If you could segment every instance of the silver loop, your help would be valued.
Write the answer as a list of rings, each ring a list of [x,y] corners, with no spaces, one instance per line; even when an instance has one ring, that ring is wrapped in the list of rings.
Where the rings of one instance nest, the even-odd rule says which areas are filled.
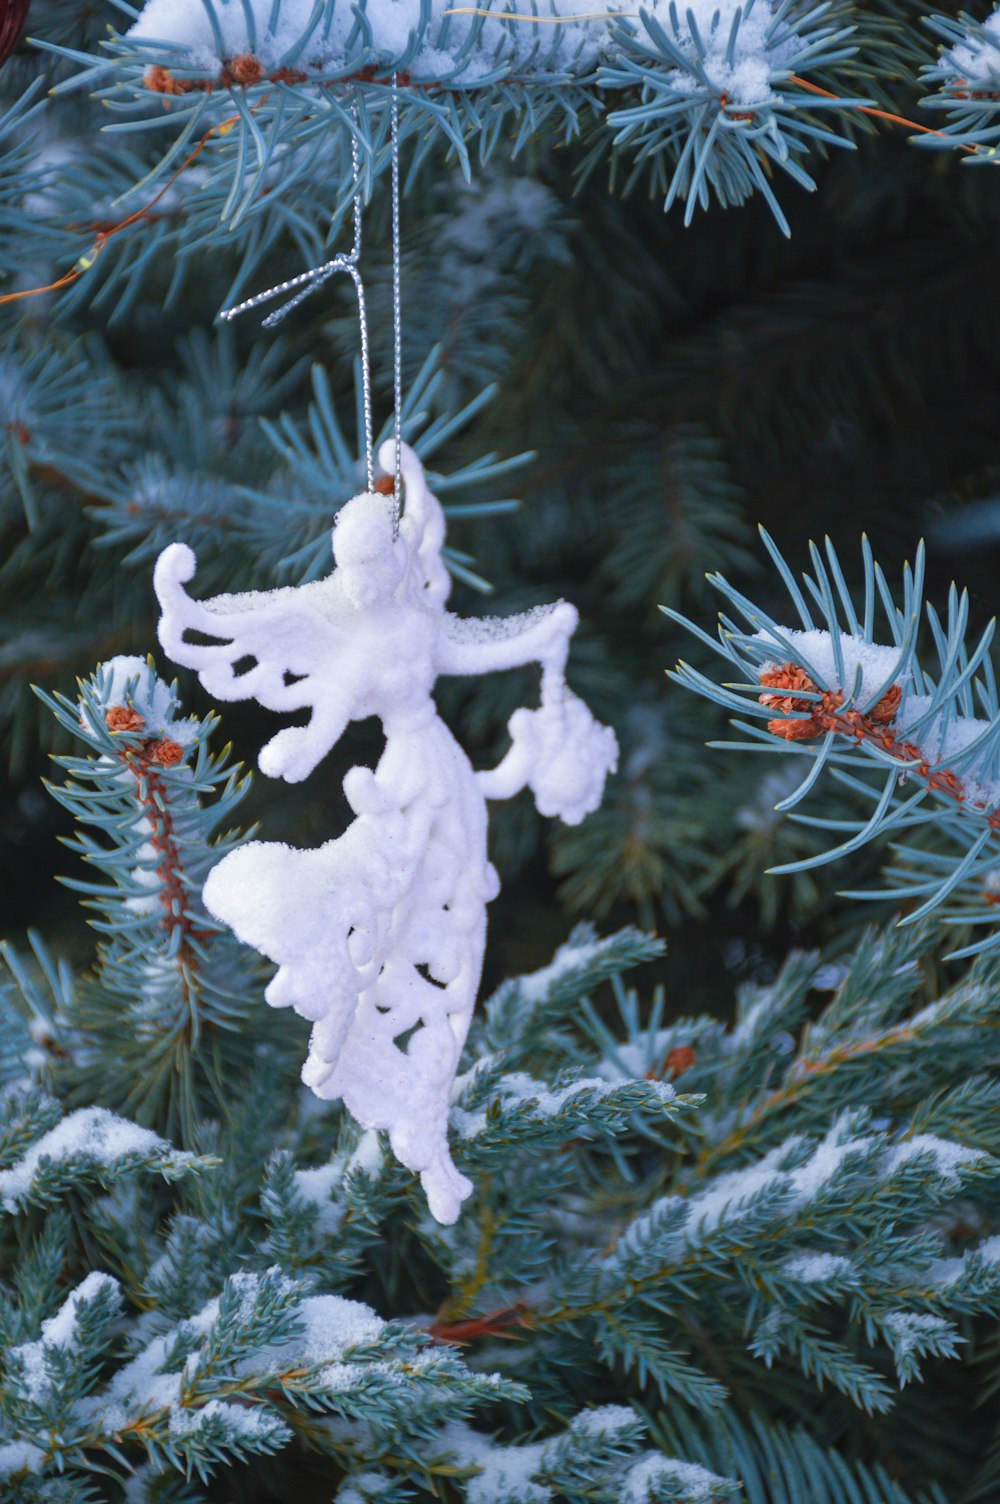
[[[397,75],[393,73],[390,111],[391,159],[392,255],[393,358],[394,373],[394,532],[398,534],[402,496],[402,458],[401,454],[402,434],[402,335],[401,310],[400,189],[399,128]]]
[[[262,327],[271,329],[339,271],[349,275],[357,292],[361,353],[363,408],[364,417],[366,478],[368,492],[374,491],[374,436],[369,337],[365,291],[359,268],[362,245],[362,197],[360,189],[360,157],[357,139],[357,113],[352,109],[354,129],[351,135],[351,151],[353,178],[356,188],[353,204],[354,240],[349,252],[339,254],[327,262],[263,291],[220,313],[219,318],[229,321],[241,314],[288,292],[295,293],[288,301],[265,317]],[[397,473],[399,463],[397,437]]]

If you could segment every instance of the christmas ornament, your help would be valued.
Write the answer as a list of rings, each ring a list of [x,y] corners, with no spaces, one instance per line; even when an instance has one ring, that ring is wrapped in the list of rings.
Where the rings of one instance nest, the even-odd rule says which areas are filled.
[[[365,1127],[384,1129],[400,1161],[420,1176],[434,1217],[452,1223],[473,1186],[452,1163],[446,1135],[450,1093],[476,998],[486,938],[486,906],[500,887],[487,855],[486,798],[507,798],[528,786],[540,811],[576,824],[600,803],[606,774],[617,764],[616,740],[565,687],[563,672],[577,613],[565,601],[507,619],[462,620],[445,611],[451,581],[441,557],[446,522],[415,454],[401,442],[400,181],[397,80],[389,93],[392,240],[394,436],[380,451],[391,497],[376,490],[366,299],[360,268],[362,219],[356,111],[353,106],[354,237],[351,249],[224,312],[228,319],[286,293],[288,300],[263,321],[271,328],[337,272],[351,277],[358,300],[367,489],[340,509],[333,535],[334,573],[303,586],[195,601],[183,589],[196,570],[191,549],[175,543],[160,556],[155,573],[162,645],[175,661],[197,670],[205,688],[222,700],[253,698],[274,711],[309,710],[308,724],[279,730],[259,754],[261,771],[293,782],[306,778],[354,720],[378,716],[387,742],[376,770],[352,767],[342,785],[355,819],[344,833],[315,850],[296,850],[276,842],[252,842],[229,854],[210,874],[203,891],[210,912],[278,965],[265,997],[274,1006],[290,1006],[314,1024],[302,1077],[321,1099],[340,1100]],[[542,667],[540,708],[518,710],[508,723],[513,746],[497,768],[477,774],[436,712],[432,688],[441,674],[480,674],[535,661]]]
[[[160,641],[172,660],[196,670],[205,688],[220,700],[255,699],[273,711],[309,710],[308,724],[279,730],[259,754],[262,772],[294,782],[306,778],[354,720],[378,716],[387,740],[376,770],[354,766],[342,783],[355,819],[343,834],[312,851],[256,840],[230,853],[210,874],[203,893],[209,911],[278,965],[265,997],[273,1006],[289,1006],[314,1024],[303,1078],[321,1099],[341,1099],[362,1125],[387,1131],[397,1158],[420,1176],[434,1217],[452,1223],[472,1186],[451,1161],[447,1139],[449,1096],[476,998],[486,937],[486,904],[499,892],[498,878],[487,858],[487,799],[507,798],[528,786],[541,813],[575,824],[596,808],[617,756],[616,739],[564,685],[564,666],[578,613],[564,601],[509,618],[461,619],[444,609],[451,581],[441,557],[446,522],[415,453],[397,441],[383,444],[379,457],[387,472],[399,465],[406,506],[397,524],[394,499],[370,489],[342,507],[333,531],[334,573],[301,586],[194,601],[183,587],[195,576],[195,555],[183,544],[172,544],[160,557],[153,578],[161,608]],[[512,746],[497,768],[478,773],[437,713],[432,693],[438,676],[488,673],[533,662],[541,664],[541,706],[516,711],[509,721]]]

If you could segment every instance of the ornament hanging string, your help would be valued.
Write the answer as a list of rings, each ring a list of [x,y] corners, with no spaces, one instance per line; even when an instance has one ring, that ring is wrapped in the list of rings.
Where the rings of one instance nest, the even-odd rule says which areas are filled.
[[[369,339],[365,290],[359,267],[362,244],[362,195],[360,185],[360,156],[357,138],[357,113],[352,110],[351,156],[353,177],[356,190],[353,201],[353,244],[348,252],[339,254],[327,262],[263,291],[220,313],[219,317],[228,321],[288,292],[294,293],[286,303],[265,317],[262,327],[273,328],[290,312],[337,273],[344,272],[352,279],[357,294],[361,355],[366,477],[368,491],[374,490],[374,438]]]
[[[360,336],[367,490],[374,491],[374,437],[370,350],[366,297],[360,269],[362,242],[362,196],[360,186],[360,157],[357,139],[357,113],[352,110],[351,158],[354,183],[353,216],[354,234],[351,249],[322,264],[261,292],[220,313],[219,317],[228,321],[288,292],[294,295],[264,318],[262,327],[271,329],[334,275],[342,271],[351,277],[357,293]],[[402,485],[402,353],[398,77],[393,73],[390,102],[391,199],[394,444],[393,517],[394,535],[398,535]]]
[[[393,347],[394,405],[394,477],[393,508],[394,536],[398,535],[402,494],[402,333],[401,308],[400,186],[398,91],[398,79],[394,72],[392,80],[390,107],[391,175]]]

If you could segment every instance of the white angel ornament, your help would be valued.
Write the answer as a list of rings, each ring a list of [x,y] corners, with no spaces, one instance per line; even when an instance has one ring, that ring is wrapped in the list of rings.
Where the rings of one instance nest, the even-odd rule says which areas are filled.
[[[153,580],[162,610],[159,639],[172,660],[198,671],[203,686],[222,701],[253,698],[274,711],[310,709],[309,724],[280,730],[259,754],[262,772],[296,782],[307,777],[352,721],[375,715],[382,723],[387,743],[376,769],[350,768],[342,785],[355,818],[345,832],[317,849],[298,850],[276,842],[251,842],[227,855],[210,874],[203,893],[209,911],[278,965],[265,997],[273,1006],[289,1006],[314,1024],[302,1079],[323,1099],[341,1099],[363,1126],[386,1130],[399,1160],[420,1176],[433,1216],[452,1223],[472,1186],[451,1161],[447,1139],[449,1097],[478,990],[486,936],[486,906],[500,886],[487,858],[487,801],[531,788],[540,811],[575,825],[597,807],[618,754],[615,738],[565,686],[563,671],[578,613],[566,601],[506,619],[460,619],[444,609],[451,581],[441,559],[445,519],[414,452],[402,446],[405,511],[396,531],[389,497],[364,492],[341,508],[333,534],[334,572],[322,580],[295,587],[194,601],[183,588],[196,572],[191,549],[174,543],[159,558]],[[437,676],[485,673],[534,662],[541,664],[541,705],[510,717],[511,749],[495,769],[477,773],[437,713],[432,693]],[[395,458],[391,441],[379,455],[388,470]]]

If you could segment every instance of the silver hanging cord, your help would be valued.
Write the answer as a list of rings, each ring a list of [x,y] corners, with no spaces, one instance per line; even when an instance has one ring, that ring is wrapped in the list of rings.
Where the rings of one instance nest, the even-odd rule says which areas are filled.
[[[368,321],[365,291],[359,268],[362,245],[362,197],[360,189],[360,156],[356,133],[357,115],[352,111],[354,128],[351,135],[351,153],[353,177],[357,189],[353,203],[354,239],[349,252],[339,254],[319,267],[313,268],[257,294],[220,313],[219,317],[228,321],[290,291],[294,294],[286,303],[265,317],[262,327],[272,328],[337,273],[343,272],[350,276],[357,292],[361,355],[367,491],[374,491],[374,437]],[[397,433],[397,494],[399,489],[399,442]],[[398,527],[398,499],[396,513]]]
[[[401,426],[402,422],[402,334],[401,309],[400,188],[399,125],[397,76],[394,72],[392,81],[390,111],[391,161],[392,267],[393,349],[394,387],[394,530],[398,534],[402,496]]]

